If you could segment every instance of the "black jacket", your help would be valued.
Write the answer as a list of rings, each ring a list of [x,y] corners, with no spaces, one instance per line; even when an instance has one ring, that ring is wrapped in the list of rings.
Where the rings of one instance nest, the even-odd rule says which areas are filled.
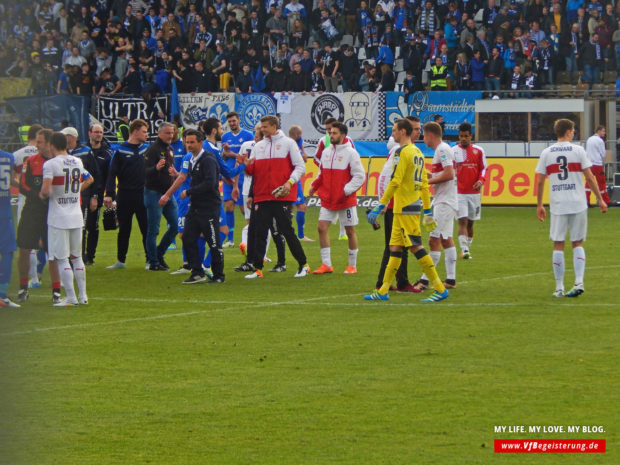
[[[211,151],[203,150],[198,156],[190,160],[190,186],[185,192],[189,196],[190,202],[189,208],[193,210],[203,210],[215,215],[219,215],[221,200],[219,189],[220,170],[216,156]]]
[[[126,142],[123,142],[113,156],[109,168],[106,186],[106,195],[114,198],[116,194],[117,182],[118,177],[118,190],[122,190],[139,191],[143,190],[145,182],[144,157],[148,145],[144,144],[140,146]]]
[[[69,153],[81,160],[85,170],[89,172],[93,179],[93,184],[81,192],[82,206],[88,206],[90,197],[98,194],[100,187],[105,181],[101,177],[98,163],[93,153],[89,147],[84,145],[79,145]]]
[[[106,141],[104,139],[101,143],[101,147],[97,148],[93,148],[89,143],[88,145],[97,161],[100,180],[97,183],[97,194],[99,198],[99,203],[101,204],[103,200],[103,195],[105,190],[109,169],[110,161],[114,153],[114,152]]]
[[[169,189],[173,182],[173,180],[168,171],[170,167],[174,166],[174,155],[173,150],[170,145],[157,138],[155,142],[150,145],[146,151],[144,156],[145,182],[145,188],[164,194]],[[161,159],[165,160],[165,165],[161,170],[157,170],[156,166]]]
[[[289,89],[294,92],[301,92],[306,91],[306,92],[310,91],[312,87],[310,78],[309,74],[302,71],[299,73],[293,72],[290,77],[290,84]]]

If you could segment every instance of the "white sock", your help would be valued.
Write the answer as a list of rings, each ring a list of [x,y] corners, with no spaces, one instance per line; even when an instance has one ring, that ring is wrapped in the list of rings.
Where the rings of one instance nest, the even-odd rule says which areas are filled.
[[[243,227],[241,237],[241,241],[243,244],[247,244],[247,243],[249,224],[246,224],[244,228]]]
[[[353,250],[349,249],[348,252],[348,262],[349,266],[356,268],[356,263],[357,259],[358,249]]]
[[[34,249],[30,251],[29,260],[29,279],[30,279],[32,283],[37,283],[39,282],[37,270],[38,261],[37,257],[37,253]]]
[[[586,258],[585,249],[582,247],[573,248],[573,262],[575,277],[575,284],[583,284],[584,280],[585,267],[586,263]]]
[[[564,290],[564,286],[563,282],[565,266],[564,261],[564,252],[560,251],[554,250],[552,256],[552,261],[554,274],[556,282],[556,290]]]
[[[343,221],[339,221],[339,237],[342,237],[346,235],[346,232],[345,227],[342,222]]]
[[[76,294],[75,294],[73,278],[74,278],[74,274],[68,259],[58,259],[57,262],[58,267],[62,284],[65,290],[67,300],[71,302],[77,301]]]
[[[473,241],[473,237],[467,237],[467,242],[468,248],[470,248]]]
[[[433,261],[434,266],[437,267],[438,262],[440,261],[441,255],[441,251],[430,251],[429,254],[431,258]],[[427,276],[423,273],[420,279],[423,280],[428,281],[428,280]]]
[[[86,298],[87,294],[86,289],[86,276],[84,263],[82,257],[78,257],[71,260],[73,266],[73,270],[78,290],[78,295],[81,297]]]
[[[468,251],[468,240],[467,236],[463,235],[459,235],[458,238],[459,245],[462,252],[467,251]]]
[[[446,279],[456,280],[456,268],[457,254],[456,247],[452,246],[452,247],[444,249],[445,256],[444,257],[444,261],[446,269]]]
[[[330,247],[325,247],[327,248],[321,248],[320,251],[321,260],[322,264],[332,267],[331,257],[331,254]]]

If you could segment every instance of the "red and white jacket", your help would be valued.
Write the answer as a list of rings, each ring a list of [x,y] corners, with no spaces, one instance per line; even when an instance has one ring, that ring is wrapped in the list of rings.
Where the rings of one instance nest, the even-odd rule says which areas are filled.
[[[316,165],[320,167],[320,162],[322,154],[325,149],[326,138],[330,137],[327,135],[321,138],[317,147],[313,160]],[[352,139],[345,135],[344,144],[349,144],[355,150],[355,146]]]
[[[292,139],[284,135],[280,129],[273,136],[265,138],[255,144],[250,155],[256,160],[246,168],[246,172],[254,178],[253,196],[256,203],[267,201],[280,201],[295,202],[297,195],[297,182],[305,172],[305,164],[296,142]],[[293,181],[289,196],[276,198],[272,193],[273,190],[287,182],[289,180]]]
[[[321,200],[321,206],[331,210],[340,210],[357,205],[356,191],[364,184],[365,172],[360,157],[356,150],[345,140],[343,144],[331,145],[323,151],[320,163],[320,169],[318,177],[313,181],[312,186],[317,193]]]
[[[456,165],[457,179],[457,188],[459,194],[478,194],[481,190],[474,190],[473,185],[479,181],[484,183],[487,166],[484,151],[480,146],[470,144],[466,149],[458,145],[453,147]]]

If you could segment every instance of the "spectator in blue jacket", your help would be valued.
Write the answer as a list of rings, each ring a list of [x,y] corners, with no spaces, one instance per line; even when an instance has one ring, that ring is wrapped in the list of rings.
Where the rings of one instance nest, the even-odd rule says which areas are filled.
[[[473,58],[470,63],[471,69],[472,83],[475,90],[483,90],[485,81],[485,76],[486,64],[481,58],[481,54],[480,50],[475,50]]]

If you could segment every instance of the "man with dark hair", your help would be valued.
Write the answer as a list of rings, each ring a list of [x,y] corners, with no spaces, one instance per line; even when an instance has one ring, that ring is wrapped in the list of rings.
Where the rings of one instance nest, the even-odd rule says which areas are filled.
[[[321,266],[315,270],[313,274],[333,273],[331,258],[328,230],[331,223],[338,219],[345,228],[349,243],[348,258],[348,265],[345,270],[344,274],[357,274],[357,264],[358,243],[355,228],[358,223],[356,191],[364,184],[365,172],[358,153],[345,140],[348,130],[345,124],[338,122],[332,124],[330,132],[330,139],[331,145],[323,153],[318,176],[312,184],[309,195],[318,194],[321,200],[321,210],[319,216],[318,229],[321,251]]]
[[[146,143],[148,139],[148,123],[141,119],[135,119],[129,126],[130,134],[127,142],[123,142],[113,156],[110,165],[106,185],[104,204],[107,208],[113,208],[115,199],[119,226],[117,242],[117,262],[106,269],[122,269],[126,267],[125,263],[128,250],[133,218],[135,214],[142,236],[143,247],[146,252],[147,216],[143,198],[145,181],[144,156],[148,147]]]
[[[149,146],[144,155],[145,178],[144,197],[144,205],[146,209],[147,219],[146,251],[150,271],[168,271],[169,267],[164,260],[164,255],[177,234],[177,202],[173,196],[162,208],[158,203],[161,197],[170,187],[178,174],[174,166],[174,154],[171,144],[176,128],[174,124],[165,122],[159,126],[157,139]],[[168,222],[168,228],[157,246],[157,238],[160,226],[162,214]]]
[[[88,210],[86,215],[85,228],[85,251],[83,258],[85,265],[93,265],[99,238],[99,215],[100,209],[103,204],[104,193],[109,169],[110,161],[114,152],[103,136],[104,133],[103,128],[100,124],[94,124],[88,129],[89,140],[88,144],[97,162],[99,177],[96,181],[97,209],[93,210]]]
[[[93,182],[93,177],[84,168],[81,159],[71,155],[67,151],[68,142],[66,135],[61,132],[54,132],[50,140],[52,158],[45,163],[43,169],[43,182],[40,194],[41,199],[49,199],[48,206],[48,249],[50,266],[57,265],[59,269],[61,281],[66,293],[66,299],[53,303],[58,307],[70,306],[87,303],[85,266],[82,259],[82,241],[83,215],[80,205],[80,192],[88,188]],[[78,287],[78,297],[75,292],[73,280],[75,276]]]
[[[457,178],[458,212],[458,239],[461,250],[461,258],[466,259],[471,259],[470,249],[474,233],[474,222],[480,220],[481,212],[481,189],[484,184],[487,165],[483,148],[471,143],[472,135],[472,127],[470,123],[464,122],[459,125],[459,144],[453,148],[455,157]]]
[[[299,265],[298,270],[294,277],[306,277],[310,271],[303,248],[292,227],[289,206],[296,198],[297,182],[305,172],[305,165],[296,143],[290,138],[285,136],[282,131],[278,129],[279,120],[276,116],[268,115],[261,118],[261,129],[264,139],[256,143],[252,151],[254,162],[246,168],[246,172],[254,177],[254,207],[256,211],[257,230],[256,237],[255,271],[245,277],[251,279],[263,277],[262,271],[269,225],[275,223],[279,232],[284,235],[289,248]]]
[[[20,180],[20,191],[25,197],[25,202],[19,222],[17,232],[17,244],[19,248],[18,266],[19,274],[19,284],[20,288],[17,299],[18,303],[24,303],[28,297],[28,275],[30,264],[30,251],[41,247],[47,251],[47,222],[48,206],[46,200],[42,200],[39,196],[43,180],[43,164],[52,157],[50,143],[53,132],[49,129],[42,129],[37,132],[36,141],[38,153],[27,158],[24,163]],[[61,285],[56,263],[50,262],[49,267],[50,276],[52,283],[52,298],[54,304],[60,301],[60,293]]]
[[[202,146],[203,135],[198,131],[188,130],[185,135],[186,148],[192,155],[188,170],[191,181],[189,188],[181,192],[180,199],[190,198],[189,210],[186,215],[183,237],[183,243],[192,275],[182,283],[187,284],[203,283],[206,279],[198,249],[198,241],[202,233],[211,252],[213,278],[210,283],[223,283],[225,279],[223,268],[224,260],[219,237],[217,231],[221,206],[221,199],[219,191],[219,179],[220,175],[219,164],[213,152],[204,150]],[[222,130],[220,121],[216,118],[209,118],[204,126],[207,131],[207,140],[213,145],[221,140]],[[182,185],[181,179],[174,182],[176,187]]]

